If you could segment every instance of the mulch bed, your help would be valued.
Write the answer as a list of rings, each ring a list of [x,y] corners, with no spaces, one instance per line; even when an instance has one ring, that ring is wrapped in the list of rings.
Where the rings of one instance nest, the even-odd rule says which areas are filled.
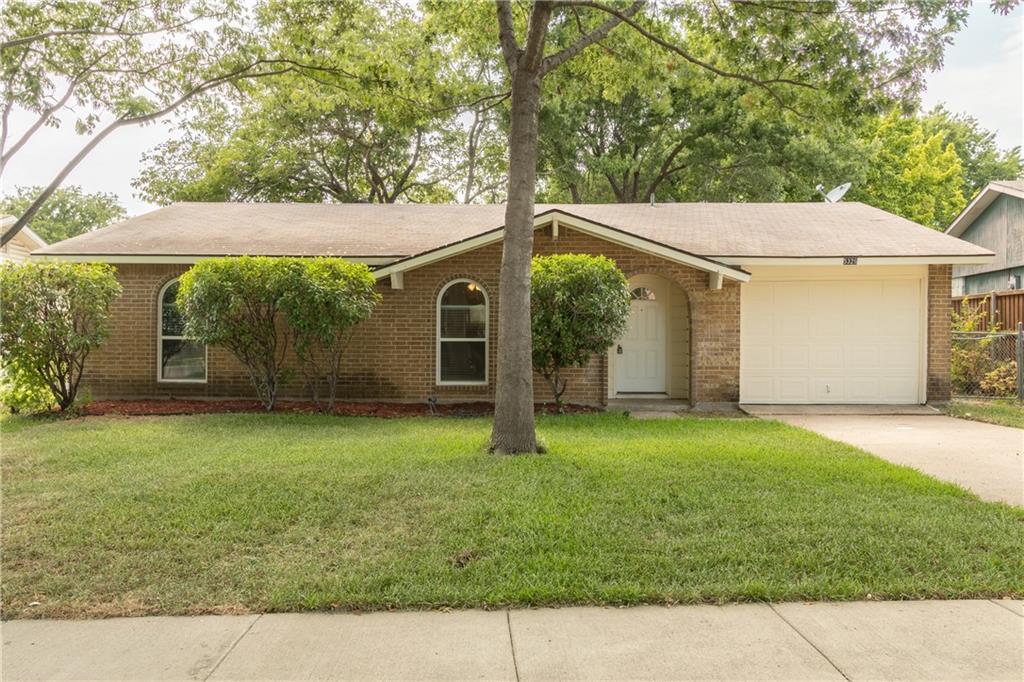
[[[80,409],[77,414],[92,416],[108,415],[129,416],[175,415],[265,412],[263,406],[256,400],[207,400],[145,399],[141,400],[104,400],[91,402]],[[341,416],[359,416],[385,418],[433,415],[455,417],[464,417],[488,415],[493,412],[493,404],[485,402],[449,403],[432,406],[426,403],[360,402],[339,402],[335,404],[334,414]],[[282,400],[277,403],[273,412],[278,413],[295,413],[314,414],[320,412],[311,401]],[[597,408],[579,405],[566,405],[565,411],[571,413],[596,412]],[[537,412],[554,413],[554,405],[536,405]]]

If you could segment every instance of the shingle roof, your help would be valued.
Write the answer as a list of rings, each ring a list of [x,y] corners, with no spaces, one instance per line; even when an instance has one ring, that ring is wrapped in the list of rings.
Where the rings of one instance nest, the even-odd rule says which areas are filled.
[[[208,256],[213,255],[327,255],[370,258],[396,258],[414,255],[502,227],[505,205],[178,203],[35,251],[42,255]],[[698,203],[557,205],[537,204],[535,212],[561,211],[704,257],[968,256],[989,254],[986,250],[864,204],[843,201],[839,203]]]

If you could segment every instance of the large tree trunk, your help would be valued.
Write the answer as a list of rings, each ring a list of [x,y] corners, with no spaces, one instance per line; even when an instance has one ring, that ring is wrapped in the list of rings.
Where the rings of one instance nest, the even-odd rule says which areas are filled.
[[[494,424],[491,439],[491,451],[507,454],[537,452],[534,412],[530,302],[530,265],[533,247],[534,201],[538,152],[538,118],[542,75],[539,69],[526,68],[521,64],[513,76],[511,103],[511,117],[508,188],[499,297],[499,336]]]

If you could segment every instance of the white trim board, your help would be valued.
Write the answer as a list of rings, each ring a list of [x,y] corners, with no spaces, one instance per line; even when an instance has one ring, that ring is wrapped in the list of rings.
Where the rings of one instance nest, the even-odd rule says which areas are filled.
[[[852,269],[864,266],[924,265],[933,264],[983,264],[994,260],[994,254],[961,256],[876,256],[858,257],[855,265],[846,265],[843,257],[763,257],[745,256],[715,257],[719,262],[746,267],[767,266],[843,266]]]

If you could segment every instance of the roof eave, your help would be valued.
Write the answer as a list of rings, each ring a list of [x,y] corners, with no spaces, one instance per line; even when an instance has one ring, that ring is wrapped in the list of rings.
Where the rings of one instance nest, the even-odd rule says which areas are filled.
[[[855,255],[843,256],[719,256],[715,259],[724,263],[738,266],[789,265],[805,266],[882,265],[923,265],[940,264],[961,265],[990,263],[995,257],[994,253],[986,254],[936,255],[859,256]],[[848,261],[853,258],[853,263]]]
[[[973,223],[995,200],[1001,194],[1024,199],[1024,192],[997,182],[991,182],[976,195],[953,221],[945,233],[953,237],[959,238]]]
[[[326,255],[280,254],[159,254],[79,253],[44,252],[36,250],[29,254],[33,259],[43,261],[92,262],[115,264],[194,264],[200,261],[215,258],[249,255],[254,256],[308,258],[322,257]],[[347,261],[365,264],[372,267],[378,267],[393,263],[403,256],[335,256]]]

